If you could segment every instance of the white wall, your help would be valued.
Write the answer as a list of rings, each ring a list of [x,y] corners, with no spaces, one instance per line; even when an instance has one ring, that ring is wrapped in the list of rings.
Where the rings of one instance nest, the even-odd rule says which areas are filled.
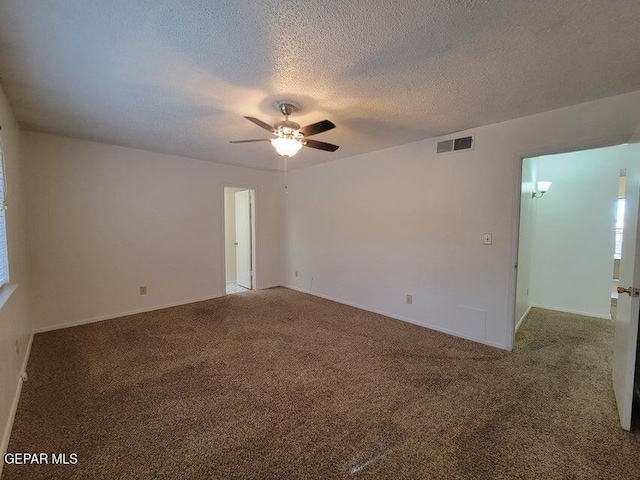
[[[520,194],[520,158],[580,148],[628,138],[640,122],[640,91],[475,129],[476,145],[473,151],[435,156],[436,138],[289,172],[289,193],[286,200],[286,261],[285,284],[371,309],[496,346],[511,348],[515,302],[515,264],[517,260],[517,209]],[[493,233],[493,246],[482,246],[482,235],[485,231]],[[413,293],[413,306],[404,303],[406,293]]]
[[[28,348],[31,330],[28,318],[27,305],[27,261],[25,253],[25,211],[22,182],[23,178],[19,130],[2,89],[0,89],[0,121],[2,142],[5,155],[6,173],[8,182],[7,203],[9,207],[6,212],[10,270],[10,285],[0,289],[0,450],[0,456],[4,455],[9,440],[10,428],[15,410],[20,384],[20,375]],[[2,468],[2,461],[0,461],[0,473]]]
[[[532,222],[532,262],[530,296],[533,305],[610,319],[610,311],[614,256],[616,203],[618,198],[620,169],[627,167],[629,161],[638,161],[630,154],[637,146],[628,145],[540,157],[525,161],[525,170],[532,160],[537,163],[539,180],[548,180],[553,182],[551,189],[541,198],[529,200],[528,204],[535,204],[536,214]]]
[[[29,217],[28,242],[33,282],[32,317],[36,328],[42,329],[222,295],[225,291],[223,265],[223,184],[256,186],[257,288],[280,284],[282,232],[282,187],[280,173],[241,168],[121,147],[36,133],[23,133],[22,140],[26,168]],[[140,296],[138,290],[141,285],[148,286],[148,295]]]
[[[226,282],[235,281],[237,276],[236,265],[236,250],[235,243],[236,239],[235,226],[235,193],[241,191],[246,190],[241,188],[225,188],[224,194],[225,198],[225,254]]]

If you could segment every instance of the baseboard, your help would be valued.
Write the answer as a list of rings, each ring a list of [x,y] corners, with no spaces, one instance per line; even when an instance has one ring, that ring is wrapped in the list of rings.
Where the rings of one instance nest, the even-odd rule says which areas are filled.
[[[214,299],[224,295],[215,295],[211,296],[193,299],[156,306],[143,308],[115,314],[110,314],[102,316],[70,322],[58,325],[36,328],[33,330],[34,334],[40,333],[93,323],[127,316],[142,313],[174,307]]]
[[[284,286],[278,283],[276,284],[266,285],[258,287],[257,290],[263,290],[273,288],[281,287]]]
[[[4,456],[7,451],[11,434],[14,421],[18,406],[23,384],[23,375],[26,371],[34,336],[33,332],[30,336],[24,356],[22,366],[19,375],[18,382],[5,427],[3,434],[2,441],[0,445],[0,478],[2,475],[2,471],[4,464]]]
[[[530,306],[537,308],[539,308],[547,310],[551,310],[564,313],[567,313],[596,318],[608,320],[611,320],[611,315],[609,314],[604,315],[600,314],[596,314],[592,313],[575,310],[567,309],[545,305],[535,303]]]
[[[375,309],[352,302],[333,297],[291,285],[281,285],[287,288],[315,296],[353,307],[370,312],[386,316],[398,320],[416,325],[450,335],[479,343],[504,350],[507,348],[503,345],[493,342],[482,340],[461,334],[455,331],[451,330],[425,322],[421,322],[407,317],[403,317],[380,310]]]
[[[517,323],[515,328],[515,332],[517,332],[525,319],[527,317],[533,306],[533,305],[530,304],[525,312],[522,316]]]

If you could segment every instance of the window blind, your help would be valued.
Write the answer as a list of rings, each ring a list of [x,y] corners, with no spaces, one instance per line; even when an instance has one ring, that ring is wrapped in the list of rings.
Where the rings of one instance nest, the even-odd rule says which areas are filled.
[[[0,142],[0,287],[8,283],[9,279],[8,256],[8,252],[6,228],[6,200],[5,202],[6,187],[5,157],[1,141]]]

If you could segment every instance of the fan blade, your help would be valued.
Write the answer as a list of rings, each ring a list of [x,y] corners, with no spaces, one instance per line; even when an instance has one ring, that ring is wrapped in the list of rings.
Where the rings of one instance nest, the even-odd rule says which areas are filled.
[[[309,125],[300,129],[300,133],[304,134],[305,136],[309,136],[318,134],[335,128],[335,126],[330,120],[324,120],[319,122]]]
[[[230,141],[230,143],[243,143],[260,142],[269,141],[269,139],[252,139],[248,140],[244,140]]]
[[[304,142],[304,146],[316,149],[333,152],[337,150],[339,146],[332,144],[324,142],[312,140],[307,140]]]
[[[245,116],[244,118],[261,127],[262,128],[271,132],[274,132],[275,130],[272,126],[256,118],[252,117]]]

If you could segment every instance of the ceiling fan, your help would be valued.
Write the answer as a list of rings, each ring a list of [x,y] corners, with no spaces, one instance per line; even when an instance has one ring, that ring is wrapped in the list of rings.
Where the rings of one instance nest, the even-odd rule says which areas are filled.
[[[256,118],[245,116],[246,119],[266,130],[270,131],[274,137],[269,139],[256,139],[231,141],[230,143],[270,142],[280,156],[292,157],[304,146],[311,148],[332,152],[337,150],[339,146],[332,144],[306,138],[335,128],[335,126],[330,120],[324,120],[301,128],[299,124],[289,120],[289,116],[300,107],[295,103],[290,101],[278,101],[275,105],[285,117],[285,120],[278,122],[272,126]]]

